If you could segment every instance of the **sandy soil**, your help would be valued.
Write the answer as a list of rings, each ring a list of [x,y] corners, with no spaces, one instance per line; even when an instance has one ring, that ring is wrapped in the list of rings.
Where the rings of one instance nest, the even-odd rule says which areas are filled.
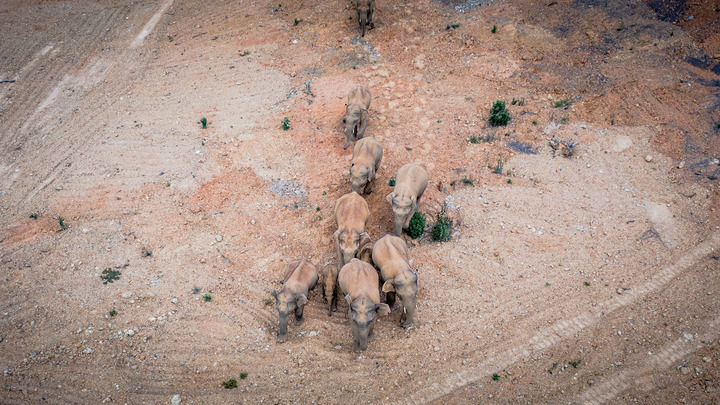
[[[679,2],[672,7],[661,1],[377,1],[376,28],[360,39],[349,2],[183,1],[8,1],[0,3],[0,80],[16,80],[0,84],[0,375],[2,403],[622,403],[714,403],[720,395],[720,196],[718,188],[720,139],[720,13],[713,1]],[[432,179],[421,208],[431,224],[443,207],[455,223],[452,241],[435,243],[426,235],[411,244],[412,264],[419,273],[418,328],[405,330],[399,326],[400,309],[379,320],[366,353],[353,353],[345,303],[330,318],[317,291],[310,299],[303,325],[290,324],[288,343],[276,343],[277,318],[270,300],[288,261],[304,256],[320,266],[333,261],[334,201],[349,190],[350,150],[343,150],[342,118],[346,92],[355,84],[367,85],[373,93],[368,131],[386,150],[375,190],[367,198],[371,211],[368,229],[374,240],[392,230],[388,181],[405,162],[424,162]],[[487,116],[494,100],[507,100],[512,119],[506,127],[490,127]],[[555,137],[579,142],[572,157],[555,156],[547,141]],[[120,272],[119,279],[105,285],[100,276],[106,268]],[[224,389],[221,382],[236,378],[237,389]],[[556,109],[553,103],[564,98],[573,103]],[[284,117],[290,120],[290,131],[280,128]]]

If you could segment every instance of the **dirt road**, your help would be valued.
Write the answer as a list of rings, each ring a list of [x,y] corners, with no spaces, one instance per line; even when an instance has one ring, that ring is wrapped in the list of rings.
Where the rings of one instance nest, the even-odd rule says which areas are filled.
[[[713,403],[720,394],[720,235],[718,179],[720,175],[720,15],[711,0],[673,8],[656,1],[455,1],[377,2],[374,28],[361,38],[350,2],[183,1],[9,1],[0,4],[0,81],[0,109],[0,358],[2,403],[631,403]],[[452,241],[433,242],[428,233],[411,244],[412,265],[419,275],[417,329],[405,330],[399,326],[400,308],[378,322],[366,353],[353,353],[345,303],[329,318],[319,292],[310,297],[303,325],[290,324],[287,343],[276,343],[277,319],[271,298],[289,261],[304,256],[320,266],[333,261],[334,202],[350,190],[348,170],[352,150],[343,150],[342,120],[346,93],[355,84],[365,84],[373,94],[367,131],[385,147],[374,193],[366,197],[371,211],[368,230],[374,241],[392,229],[388,181],[402,164],[417,160],[427,167],[431,180],[420,207],[431,226],[442,209],[454,222]],[[508,126],[492,127],[487,120],[494,101],[505,100],[511,116]],[[570,158],[554,152],[548,143],[553,138],[578,142]],[[232,378],[238,388],[222,388]]]

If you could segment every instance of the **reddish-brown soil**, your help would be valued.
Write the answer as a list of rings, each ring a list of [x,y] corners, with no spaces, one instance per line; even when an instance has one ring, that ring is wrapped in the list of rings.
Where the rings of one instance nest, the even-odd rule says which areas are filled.
[[[185,1],[69,1],[11,0],[0,3],[0,81],[0,112],[0,403],[578,403],[715,403],[720,395],[720,193],[720,41],[717,2],[613,1],[377,1],[375,28],[361,38],[350,2]],[[378,139],[385,151],[374,192],[366,197],[372,213],[367,228],[374,241],[392,229],[388,181],[399,167],[414,160],[425,165],[432,179],[420,205],[431,226],[442,209],[455,222],[451,242],[433,242],[428,234],[408,244],[419,279],[417,327],[406,331],[399,324],[401,308],[379,321],[366,352],[353,353],[345,302],[329,317],[319,292],[312,293],[303,324],[290,323],[287,343],[276,343],[277,318],[271,298],[289,261],[305,257],[320,267],[333,262],[334,202],[350,190],[348,170],[352,150],[343,150],[342,117],[349,88],[365,84],[373,94],[367,135]],[[490,105],[505,99],[512,118],[507,126],[488,125]],[[579,142],[572,157],[553,156],[552,137]],[[105,285],[100,277],[105,269],[120,271],[119,279]],[[239,387],[225,390],[221,383],[233,378]],[[553,103],[566,99],[572,104],[556,108]],[[291,129],[280,128],[286,116]]]

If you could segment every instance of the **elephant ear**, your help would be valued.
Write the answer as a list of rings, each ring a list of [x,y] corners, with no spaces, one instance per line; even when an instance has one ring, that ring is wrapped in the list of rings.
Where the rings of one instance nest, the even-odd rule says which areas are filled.
[[[391,311],[389,306],[385,303],[381,303],[376,305],[376,310],[378,315],[383,316],[388,315]]]
[[[296,304],[299,306],[303,306],[303,305],[307,304],[308,300],[306,295],[304,294],[302,294],[298,296],[296,300]]]
[[[368,181],[370,181],[375,178],[375,166],[373,165],[371,165],[369,169],[367,179],[368,177]]]
[[[350,294],[346,294],[345,297],[346,302],[351,306],[352,302],[352,298]]]
[[[371,240],[368,233],[367,232],[363,232],[359,235],[360,239],[359,244],[359,248],[361,248],[370,243],[371,243]]]
[[[395,288],[394,284],[392,280],[389,280],[385,281],[382,287],[382,292],[388,293],[389,292],[395,292]]]
[[[333,240],[337,243],[339,243],[339,236],[341,231],[340,230],[336,230],[333,234]]]
[[[392,192],[388,194],[386,198],[389,203],[392,203],[393,201],[394,196],[394,192]]]

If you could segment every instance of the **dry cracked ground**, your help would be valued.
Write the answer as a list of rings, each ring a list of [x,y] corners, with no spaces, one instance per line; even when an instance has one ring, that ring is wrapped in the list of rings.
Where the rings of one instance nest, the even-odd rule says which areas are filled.
[[[517,0],[377,1],[375,27],[361,39],[350,2],[139,0],[8,0],[0,3],[0,81],[0,133],[0,403],[557,403],[716,403],[720,394],[720,193],[720,9],[715,1]],[[419,273],[418,328],[405,330],[399,326],[400,308],[378,322],[367,352],[353,353],[345,303],[330,317],[318,292],[311,296],[304,325],[290,324],[289,342],[276,344],[276,320],[270,292],[278,287],[287,262],[304,256],[320,266],[333,262],[334,200],[350,190],[341,121],[347,92],[355,84],[368,85],[373,95],[367,133],[380,141],[386,151],[375,189],[367,198],[372,213],[367,227],[374,240],[392,230],[388,180],[406,162],[423,162],[432,178],[421,207],[431,227],[442,209],[453,221],[452,241],[440,243],[426,235],[410,243],[412,265]],[[504,99],[512,118],[506,127],[488,125],[490,105]],[[551,138],[579,142],[569,158],[550,148]],[[238,388],[222,387],[233,378]]]

